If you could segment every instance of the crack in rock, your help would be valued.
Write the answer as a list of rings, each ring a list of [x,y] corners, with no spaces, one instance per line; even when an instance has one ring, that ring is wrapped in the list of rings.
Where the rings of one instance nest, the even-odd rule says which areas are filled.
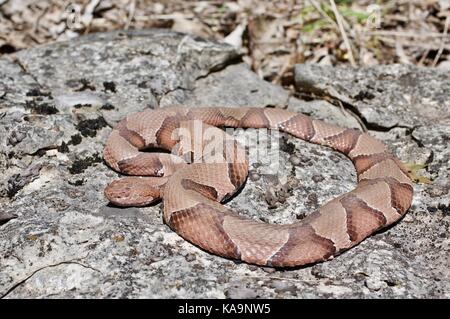
[[[13,63],[20,67],[20,68],[26,75],[30,76],[32,80],[33,80],[40,90],[41,91],[47,91],[43,85],[38,81],[37,77],[28,70],[25,65],[19,58],[20,57],[15,56],[12,60]]]
[[[242,63],[242,57],[240,56],[234,56],[236,57],[231,57],[221,63],[216,65],[211,68],[204,74],[197,76],[194,81],[195,81],[206,78],[212,74],[215,73],[222,71],[228,67],[234,65],[238,65],[236,64]]]
[[[88,257],[86,256],[87,257],[72,259],[74,260],[63,261],[58,263],[45,266],[41,267],[34,271],[29,275],[15,284],[4,293],[0,295],[0,299],[1,299],[5,298],[15,290],[21,286],[34,276],[36,274],[41,271],[49,268],[53,268],[61,265],[68,264],[75,264],[87,269],[90,269],[101,274],[103,274],[101,271],[91,266],[83,264],[84,263],[78,262]]]

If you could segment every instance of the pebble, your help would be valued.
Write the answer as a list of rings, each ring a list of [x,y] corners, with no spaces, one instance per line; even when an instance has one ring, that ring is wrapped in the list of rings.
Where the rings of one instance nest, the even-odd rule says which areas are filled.
[[[294,292],[297,290],[295,285],[285,281],[277,280],[272,283],[273,288],[278,292],[284,292],[289,291]]]
[[[196,260],[196,255],[194,254],[187,254],[185,257],[185,258],[187,262],[191,262],[195,260]]]
[[[323,181],[325,178],[321,175],[313,175],[312,180],[316,183]]]
[[[250,172],[249,177],[251,181],[257,181],[262,177],[256,172]]]
[[[300,165],[301,161],[299,157],[295,155],[291,155],[289,159],[289,160],[292,164],[296,166]]]
[[[385,282],[380,280],[379,278],[370,277],[365,280],[365,286],[370,290],[374,291],[378,291],[386,286],[386,284]]]
[[[230,287],[225,293],[225,294],[228,298],[235,299],[249,299],[256,298],[258,295],[257,291],[244,287]]]

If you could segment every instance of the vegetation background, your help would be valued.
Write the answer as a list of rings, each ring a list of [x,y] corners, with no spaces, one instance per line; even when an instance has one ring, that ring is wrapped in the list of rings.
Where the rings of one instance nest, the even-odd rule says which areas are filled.
[[[362,0],[354,1],[346,0],[262,1],[248,0],[226,1],[211,1],[87,0],[72,1],[44,0],[0,0],[0,54],[6,54],[40,44],[68,39],[90,33],[121,29],[166,28],[229,43],[240,49],[246,62],[264,79],[288,87],[293,84],[292,67],[295,63],[316,63],[328,65],[348,64],[355,66],[369,66],[379,64],[399,63],[450,69],[450,38],[448,31],[450,20],[450,0],[416,0],[412,1]]]

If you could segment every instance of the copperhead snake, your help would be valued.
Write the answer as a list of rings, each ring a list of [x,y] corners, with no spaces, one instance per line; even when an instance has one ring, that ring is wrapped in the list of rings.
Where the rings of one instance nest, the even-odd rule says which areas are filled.
[[[413,187],[407,171],[398,159],[389,153],[383,144],[369,135],[358,130],[342,128],[292,111],[274,108],[193,108],[172,107],[153,110],[149,109],[129,115],[114,128],[106,143],[103,158],[112,169],[130,176],[114,181],[105,188],[105,195],[111,203],[121,206],[144,206],[162,198],[164,207],[163,217],[166,224],[183,238],[211,253],[253,264],[276,267],[292,267],[325,261],[354,246],[375,232],[397,221],[406,213],[412,203]],[[351,159],[356,169],[358,180],[356,188],[330,201],[300,221],[287,225],[276,225],[250,219],[236,213],[220,203],[233,195],[245,182],[248,172],[248,158],[242,159],[243,146],[218,127],[251,128],[263,128],[276,129],[312,143],[328,146],[344,154]],[[192,137],[180,147],[180,129],[194,135],[198,121],[203,123],[200,134],[211,133],[225,145],[219,161],[205,162],[203,157],[207,138],[198,142]],[[173,153],[142,152],[149,148],[162,149]]]

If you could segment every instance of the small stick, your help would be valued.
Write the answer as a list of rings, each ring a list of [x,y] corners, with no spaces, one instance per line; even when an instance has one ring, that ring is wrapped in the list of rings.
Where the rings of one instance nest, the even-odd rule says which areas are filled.
[[[442,39],[440,47],[436,56],[432,64],[432,67],[436,67],[437,64],[443,52],[446,40],[446,36],[447,34],[450,21],[450,16],[447,16],[445,23],[443,34],[443,39]]]
[[[342,18],[337,8],[334,0],[330,0],[331,6],[333,11],[336,18],[337,23],[339,27],[340,32],[342,36],[349,55],[349,60],[352,66],[356,67],[356,63],[354,59],[352,49],[346,33],[343,25]]]
[[[337,23],[329,16],[326,13],[321,7],[315,0],[308,0],[315,9],[319,12],[321,16],[331,23],[338,31],[339,29],[339,27]]]
[[[397,31],[381,30],[377,30],[379,31],[370,31],[362,33],[365,35],[384,36],[409,37],[416,38],[439,38],[444,37],[446,36],[442,33],[433,32],[425,33],[413,33]]]
[[[126,23],[124,28],[125,30],[129,29],[130,26],[134,17],[135,13],[136,6],[136,2],[135,0],[131,0],[129,6],[129,11]]]
[[[423,66],[423,64],[430,51],[430,48],[427,48],[422,55],[418,63],[416,64],[419,66]]]

